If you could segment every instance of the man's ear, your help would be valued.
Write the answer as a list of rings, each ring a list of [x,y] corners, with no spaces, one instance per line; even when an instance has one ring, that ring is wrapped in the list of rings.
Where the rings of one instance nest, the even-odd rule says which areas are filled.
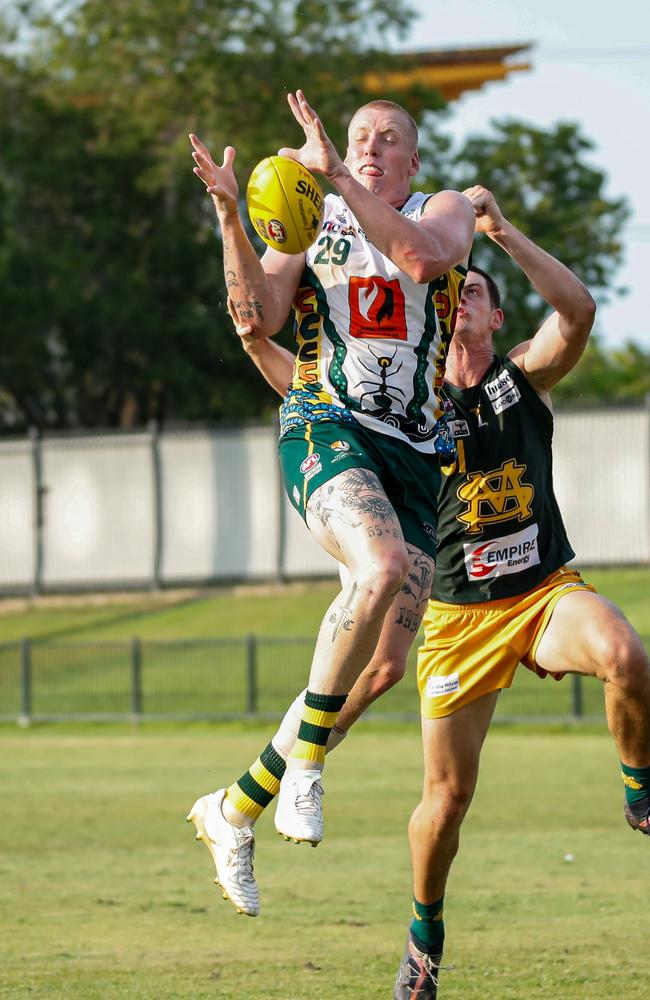
[[[420,163],[419,154],[416,149],[413,153],[411,159],[411,164],[409,170],[409,176],[413,177],[417,174],[420,168]]]
[[[491,330],[494,332],[498,331],[502,327],[504,320],[504,313],[502,309],[498,308],[492,311],[491,324]]]

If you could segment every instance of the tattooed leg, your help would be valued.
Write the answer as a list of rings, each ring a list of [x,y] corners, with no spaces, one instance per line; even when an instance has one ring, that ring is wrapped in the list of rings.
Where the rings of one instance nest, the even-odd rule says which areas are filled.
[[[346,702],[337,719],[337,728],[346,731],[375,700],[401,680],[404,675],[409,651],[419,627],[429,599],[434,569],[434,560],[420,550],[408,545],[409,567],[406,579],[386,614],[378,644],[370,662],[361,674],[349,694]]]
[[[344,471],[314,492],[308,503],[307,522],[312,533],[323,547],[346,565],[351,578],[327,611],[319,633],[309,681],[309,690],[326,694],[347,694],[372,656],[382,629],[385,615],[404,582],[411,565],[397,516],[376,475],[365,468]]]

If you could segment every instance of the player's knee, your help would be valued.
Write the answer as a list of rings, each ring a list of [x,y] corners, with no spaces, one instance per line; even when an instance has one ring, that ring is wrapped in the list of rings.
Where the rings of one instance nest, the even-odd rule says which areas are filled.
[[[365,567],[357,576],[361,588],[365,593],[369,602],[384,602],[394,596],[400,590],[408,571],[409,563],[406,549],[396,548],[382,554]]]
[[[425,786],[424,800],[428,803],[428,810],[432,824],[439,832],[449,832],[460,827],[469,807],[473,793],[473,787],[460,780],[439,785],[428,790]]]
[[[404,675],[406,667],[405,658],[398,659],[388,658],[380,663],[374,671],[371,684],[373,694],[375,698],[388,691],[401,680]]]
[[[605,681],[631,693],[638,690],[647,691],[650,687],[650,662],[640,639],[631,627],[626,626],[602,634],[599,639],[598,654],[600,668],[599,672]]]

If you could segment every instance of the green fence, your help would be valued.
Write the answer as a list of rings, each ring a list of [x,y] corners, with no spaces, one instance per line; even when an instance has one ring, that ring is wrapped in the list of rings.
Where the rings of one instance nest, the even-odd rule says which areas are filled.
[[[305,686],[313,647],[313,638],[262,638],[251,635],[242,638],[158,641],[51,642],[23,641],[0,645],[0,720],[22,722],[67,720],[224,719],[280,717],[296,694]],[[568,677],[559,683],[549,678],[543,681],[521,666],[511,689],[502,693],[495,716],[503,720],[603,720],[602,684],[590,678]],[[370,718],[415,718],[418,714],[418,700],[415,682],[415,650],[411,653],[406,677],[367,711]]]

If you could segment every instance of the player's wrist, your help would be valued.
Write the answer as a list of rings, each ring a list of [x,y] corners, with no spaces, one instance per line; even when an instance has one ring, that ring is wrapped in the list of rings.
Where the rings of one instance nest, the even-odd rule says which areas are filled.
[[[226,225],[230,225],[239,220],[239,214],[238,203],[236,199],[223,199],[212,193],[212,198],[216,213],[222,228]]]
[[[351,170],[341,161],[333,170],[325,175],[330,182],[339,190],[341,185],[345,185],[352,177]]]

